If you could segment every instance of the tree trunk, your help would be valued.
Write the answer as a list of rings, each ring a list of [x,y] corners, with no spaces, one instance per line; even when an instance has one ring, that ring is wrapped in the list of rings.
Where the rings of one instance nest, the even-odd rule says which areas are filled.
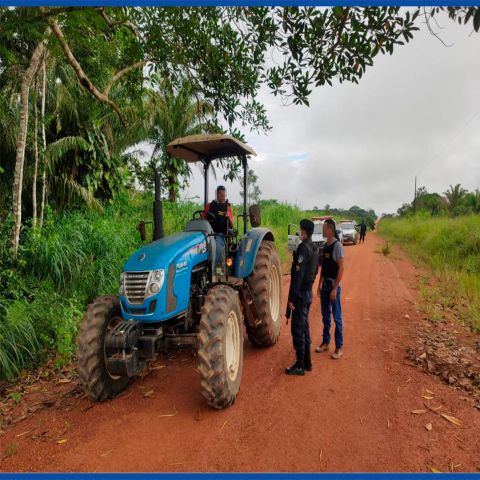
[[[36,47],[33,53],[28,67],[23,76],[20,94],[20,122],[17,140],[15,169],[13,187],[13,199],[12,206],[15,222],[11,240],[13,253],[13,258],[16,258],[18,254],[19,241],[22,216],[22,198],[23,176],[24,162],[28,121],[29,93],[31,83],[45,49],[45,41],[41,41]]]
[[[41,112],[41,118],[42,140],[42,184],[40,213],[39,225],[42,229],[44,220],[44,212],[46,192],[46,161],[45,157],[46,145],[45,118],[45,107],[46,85],[46,55],[44,55],[42,62],[42,89]]]
[[[32,186],[32,225],[35,229],[37,222],[37,185],[38,163],[39,156],[38,155],[38,115],[37,106],[38,84],[38,76],[36,73],[35,77],[34,90],[34,168]]]

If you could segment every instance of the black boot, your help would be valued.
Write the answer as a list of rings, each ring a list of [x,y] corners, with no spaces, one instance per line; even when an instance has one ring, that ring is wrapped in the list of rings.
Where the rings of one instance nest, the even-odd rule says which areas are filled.
[[[304,365],[302,361],[299,361],[298,357],[297,356],[297,360],[292,366],[285,369],[285,373],[288,375],[298,375],[302,376],[305,374],[304,369]]]
[[[304,369],[309,372],[312,371],[312,365],[310,351],[310,346],[309,346],[305,348],[304,365]]]

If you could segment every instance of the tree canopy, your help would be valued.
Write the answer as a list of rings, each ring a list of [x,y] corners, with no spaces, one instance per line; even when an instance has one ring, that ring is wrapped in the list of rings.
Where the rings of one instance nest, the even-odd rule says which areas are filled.
[[[428,20],[439,13],[439,9],[409,11],[398,7],[180,7],[0,7],[0,124],[2,163],[0,170],[0,214],[13,213],[15,226],[12,242],[15,254],[18,248],[22,217],[30,217],[39,193],[42,213],[46,202],[56,209],[85,202],[93,206],[109,201],[126,186],[133,185],[131,174],[136,168],[128,168],[134,157],[131,151],[140,142],[152,139],[152,121],[157,127],[155,144],[159,158],[165,153],[159,139],[168,136],[158,130],[169,123],[160,121],[151,98],[168,98],[172,103],[178,93],[188,88],[191,110],[199,118],[191,118],[191,124],[205,131],[227,131],[239,137],[248,129],[267,131],[269,124],[264,106],[258,101],[258,90],[264,85],[283,102],[306,105],[313,88],[338,82],[358,82],[378,54],[390,53],[413,38],[421,14]],[[176,165],[168,176],[171,200],[189,169],[180,162],[163,159],[163,169]],[[480,25],[478,8],[446,9],[451,18],[462,23],[472,22],[476,31]],[[202,122],[202,105],[210,105],[208,122]],[[41,182],[29,195],[22,194],[24,187]],[[176,125],[170,132],[182,131]]]

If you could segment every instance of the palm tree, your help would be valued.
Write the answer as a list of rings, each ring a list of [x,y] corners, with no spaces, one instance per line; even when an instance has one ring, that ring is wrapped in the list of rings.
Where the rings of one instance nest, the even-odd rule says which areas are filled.
[[[47,77],[47,112],[45,124],[47,130],[44,151],[47,180],[46,181],[52,203],[61,208],[74,204],[83,203],[90,207],[101,209],[100,199],[109,199],[115,194],[114,179],[119,176],[119,183],[123,180],[123,170],[127,170],[127,150],[133,145],[145,139],[150,123],[148,117],[143,111],[145,99],[140,97],[132,100],[124,107],[123,112],[128,121],[129,128],[125,128],[115,113],[84,93],[70,67],[58,59],[52,58],[50,62]],[[123,87],[119,83],[110,95],[121,96]]]
[[[465,204],[469,206],[475,214],[476,213],[480,213],[480,190],[476,189],[474,192],[470,192],[466,194],[465,199]]]
[[[461,201],[464,197],[467,191],[462,188],[460,184],[458,184],[453,187],[451,184],[449,190],[445,191],[444,194],[447,200],[450,212],[453,212],[455,208],[459,205]]]
[[[154,147],[150,161],[150,167],[159,167],[164,181],[167,186],[169,201],[173,202],[177,200],[181,185],[180,178],[186,181],[191,174],[190,168],[184,160],[169,157],[166,152],[167,145],[176,138],[206,132],[209,125],[208,119],[212,116],[212,105],[196,98],[189,84],[185,82],[177,89],[165,82],[160,82],[160,91],[151,92],[150,101],[150,107],[153,113],[151,132],[148,138]]]

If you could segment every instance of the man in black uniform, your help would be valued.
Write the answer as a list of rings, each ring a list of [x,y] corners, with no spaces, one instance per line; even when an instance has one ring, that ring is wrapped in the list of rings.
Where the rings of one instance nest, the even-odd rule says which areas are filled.
[[[314,230],[314,225],[311,220],[305,219],[300,222],[300,237],[302,240],[293,256],[293,261],[291,271],[291,281],[288,300],[287,320],[292,313],[291,330],[294,348],[296,352],[296,362],[290,368],[286,368],[285,373],[291,375],[304,375],[304,370],[311,371],[312,367],[310,351],[311,340],[310,336],[308,315],[312,301],[312,287],[318,268],[318,256],[314,249],[311,238]]]
[[[364,243],[366,234],[367,227],[364,220],[362,220],[362,222],[360,226],[360,243]]]

